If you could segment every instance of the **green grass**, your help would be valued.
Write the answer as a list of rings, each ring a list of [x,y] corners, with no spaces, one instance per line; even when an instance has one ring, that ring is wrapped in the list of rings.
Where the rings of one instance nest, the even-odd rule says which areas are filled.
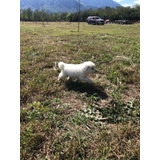
[[[136,160],[140,159],[139,137],[140,105],[139,85],[140,61],[140,24],[128,25],[111,24],[102,26],[87,25],[86,23],[80,23],[80,32],[77,32],[77,23],[45,23],[45,27],[40,23],[27,23],[21,23],[21,64],[20,68],[21,96],[21,111],[20,115],[21,125],[21,141],[20,145],[21,153],[21,159],[53,159],[57,160],[64,159],[86,159],[95,160],[116,159]],[[60,61],[68,63],[81,63],[88,60],[93,61],[96,65],[98,72],[96,75],[92,75],[93,84],[89,84],[82,82],[72,82],[65,80],[59,82],[57,79],[60,71],[56,64]]]

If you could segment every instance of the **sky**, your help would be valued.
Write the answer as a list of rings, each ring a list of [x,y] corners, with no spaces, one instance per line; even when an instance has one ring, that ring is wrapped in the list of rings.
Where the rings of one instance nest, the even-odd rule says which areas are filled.
[[[120,4],[125,7],[131,6],[129,7],[131,7],[137,4],[140,4],[140,0],[113,0],[116,2]]]

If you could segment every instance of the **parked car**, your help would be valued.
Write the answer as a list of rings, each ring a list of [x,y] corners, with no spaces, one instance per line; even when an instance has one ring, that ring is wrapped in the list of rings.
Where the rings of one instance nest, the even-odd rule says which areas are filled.
[[[88,24],[99,25],[104,25],[105,22],[104,19],[99,18],[101,17],[95,16],[90,16],[87,18],[87,22]]]
[[[132,24],[134,22],[127,20],[115,20],[114,22],[118,24]]]

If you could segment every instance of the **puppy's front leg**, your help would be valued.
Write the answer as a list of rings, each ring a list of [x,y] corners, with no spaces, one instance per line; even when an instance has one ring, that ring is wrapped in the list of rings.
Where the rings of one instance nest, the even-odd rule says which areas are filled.
[[[85,81],[89,83],[92,83],[92,80],[86,77],[82,77],[84,78],[80,78],[80,80]]]

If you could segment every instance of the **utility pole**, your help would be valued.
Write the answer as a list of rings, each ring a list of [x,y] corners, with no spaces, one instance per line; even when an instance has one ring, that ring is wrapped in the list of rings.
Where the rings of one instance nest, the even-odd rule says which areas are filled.
[[[78,0],[78,31],[79,33],[80,23],[80,0]]]
[[[44,3],[42,2],[40,2],[40,6],[42,7],[41,14],[42,25],[45,27],[44,20],[45,16],[45,12],[44,7],[43,9]]]

